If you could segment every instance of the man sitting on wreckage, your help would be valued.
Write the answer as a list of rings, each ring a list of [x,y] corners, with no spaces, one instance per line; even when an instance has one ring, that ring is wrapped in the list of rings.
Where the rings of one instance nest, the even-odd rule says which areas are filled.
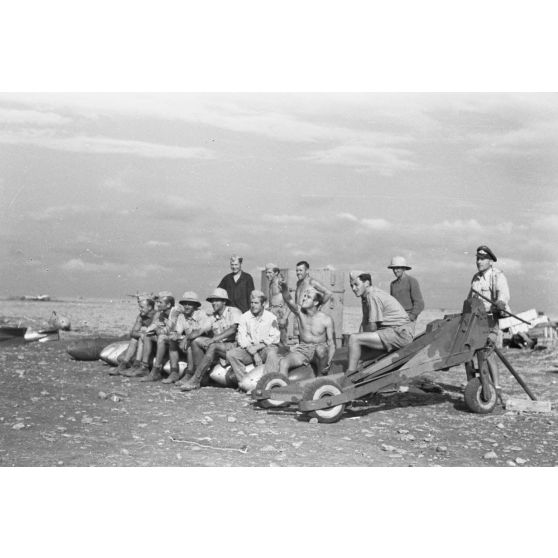
[[[242,315],[238,326],[237,337],[238,347],[228,350],[226,356],[239,383],[246,377],[246,365],[253,364],[257,366],[267,363],[271,354],[277,355],[280,338],[280,331],[278,321],[275,315],[264,308],[264,304],[267,300],[263,292],[258,290],[252,290],[250,297],[250,309]],[[265,371],[270,372],[266,367]]]
[[[276,352],[269,355],[266,364],[266,370],[272,371],[277,370],[286,376],[291,369],[317,361],[318,374],[326,374],[335,353],[335,337],[334,324],[332,318],[320,310],[323,303],[323,295],[312,287],[308,288],[303,292],[299,306],[295,304],[289,292],[287,284],[284,280],[280,280],[279,285],[285,302],[295,316],[298,324],[300,343],[291,347],[287,356],[279,357]]]
[[[207,299],[213,306],[214,313],[208,319],[208,323],[203,333],[210,336],[201,335],[192,341],[192,350],[194,362],[196,367],[193,375],[179,385],[181,391],[189,391],[201,388],[201,381],[210,368],[221,358],[225,358],[227,351],[238,346],[235,340],[238,327],[242,314],[238,308],[227,305],[229,298],[226,290],[218,287]]]
[[[209,318],[205,312],[200,309],[201,303],[197,294],[191,291],[186,291],[179,301],[178,314],[174,330],[170,332],[169,346],[170,375],[162,383],[176,383],[180,378],[179,363],[181,352],[187,362],[187,369],[191,372],[194,368],[194,364],[193,355],[191,347],[193,340],[203,334],[209,326]]]
[[[151,351],[151,347],[156,346],[156,352],[155,357],[151,371],[147,375],[147,368],[142,363],[142,382],[158,381],[163,378],[162,372],[164,361],[169,345],[171,333],[174,331],[179,313],[179,309],[175,305],[175,300],[173,294],[168,291],[161,291],[157,297],[157,310],[152,323],[147,329],[145,336],[145,344]]]
[[[372,286],[371,274],[353,270],[350,274],[350,282],[351,288],[356,296],[361,298],[363,315],[360,332],[349,336],[349,359],[347,373],[356,372],[359,360],[366,360],[374,358],[380,354],[404,347],[412,342],[415,334],[415,322],[411,321],[406,311],[396,299],[382,290]]]
[[[133,326],[130,335],[131,339],[122,361],[118,367],[113,369],[108,373],[111,375],[121,375],[131,377],[138,375],[144,375],[142,369],[148,372],[149,361],[151,345],[146,346],[145,341],[145,337],[147,329],[152,323],[155,313],[155,304],[153,295],[143,294],[139,294],[137,297],[139,309],[139,313]],[[135,370],[128,370],[133,367]]]

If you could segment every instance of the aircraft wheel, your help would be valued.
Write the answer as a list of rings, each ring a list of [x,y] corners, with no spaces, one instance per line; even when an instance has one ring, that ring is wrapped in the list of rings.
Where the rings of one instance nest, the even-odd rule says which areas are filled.
[[[277,372],[271,372],[263,375],[259,380],[254,388],[254,392],[271,390],[282,387],[287,386],[290,382],[289,378]],[[283,401],[275,401],[271,399],[264,399],[257,402],[260,407],[267,408],[275,408],[288,405],[288,403]]]
[[[342,389],[338,383],[330,379],[326,377],[319,378],[305,387],[303,392],[302,399],[308,401],[321,399],[338,395],[342,393]],[[308,411],[308,416],[312,418],[317,418],[320,423],[333,423],[339,420],[345,408],[345,404],[341,404],[330,408]]]
[[[482,384],[480,378],[476,377],[470,380],[465,387],[464,396],[465,402],[468,408],[473,412],[481,414],[487,414],[493,411],[497,402],[497,395],[496,390],[490,382],[489,386],[490,396],[488,401],[485,401],[482,389]]]

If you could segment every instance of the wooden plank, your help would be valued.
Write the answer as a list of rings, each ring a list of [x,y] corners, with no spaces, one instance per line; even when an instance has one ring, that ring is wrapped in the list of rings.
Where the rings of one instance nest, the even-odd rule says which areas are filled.
[[[551,401],[539,401],[541,400],[534,401],[526,399],[514,398],[508,398],[505,403],[506,410],[519,411],[523,412],[546,413],[550,413],[552,409]]]

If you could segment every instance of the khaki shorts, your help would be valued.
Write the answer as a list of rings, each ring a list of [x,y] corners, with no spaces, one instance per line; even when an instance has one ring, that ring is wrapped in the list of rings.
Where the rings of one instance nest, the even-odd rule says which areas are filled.
[[[304,355],[304,364],[309,364],[315,356],[316,351],[319,347],[323,347],[327,348],[327,343],[319,343],[315,344],[311,343],[300,343],[291,347],[291,352],[295,352]]]
[[[390,351],[401,348],[409,344],[413,341],[415,332],[415,322],[410,322],[401,326],[390,328],[390,327],[377,330],[380,339],[387,351]]]

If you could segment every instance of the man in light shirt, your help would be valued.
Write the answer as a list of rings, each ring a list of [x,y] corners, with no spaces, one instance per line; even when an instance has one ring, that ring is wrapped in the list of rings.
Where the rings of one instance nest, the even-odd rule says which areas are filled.
[[[373,286],[370,274],[358,271],[350,272],[350,284],[354,294],[361,299],[363,316],[359,333],[352,334],[349,338],[349,360],[347,373],[356,371],[359,360],[368,360],[381,354],[401,348],[411,343],[414,339],[415,323],[411,321],[407,313],[398,301],[386,292]]]
[[[495,255],[489,247],[482,245],[477,248],[476,259],[477,272],[472,278],[470,295],[477,298],[475,292],[479,293],[493,302],[481,299],[488,316],[488,323],[490,330],[487,342],[487,358],[496,390],[500,390],[499,381],[499,373],[497,361],[493,353],[493,347],[497,344],[500,330],[498,320],[507,315],[504,311],[509,311],[510,292],[506,278],[502,271],[492,265],[498,260]]]
[[[193,376],[182,384],[180,388],[183,392],[201,388],[201,380],[211,367],[221,358],[225,358],[227,351],[237,346],[235,339],[239,322],[242,315],[241,311],[236,307],[227,305],[229,298],[227,292],[223,288],[218,288],[206,299],[212,304],[214,313],[208,317],[208,323],[203,335],[197,337],[192,343],[191,347],[196,368]]]
[[[271,353],[277,354],[280,337],[280,332],[276,316],[264,308],[266,297],[262,291],[253,290],[250,297],[250,310],[242,314],[238,327],[237,336],[238,347],[227,351],[226,357],[240,384],[246,373],[245,365],[252,364],[258,366],[266,362]]]
[[[179,305],[180,313],[177,318],[174,331],[170,333],[169,345],[170,375],[162,383],[174,383],[178,381],[180,377],[179,370],[179,362],[181,353],[185,356],[188,364],[187,369],[187,373],[190,378],[193,374],[194,368],[191,346],[194,339],[200,336],[207,330],[209,319],[206,313],[200,309],[201,303],[197,294],[191,291],[186,291],[179,301]]]

